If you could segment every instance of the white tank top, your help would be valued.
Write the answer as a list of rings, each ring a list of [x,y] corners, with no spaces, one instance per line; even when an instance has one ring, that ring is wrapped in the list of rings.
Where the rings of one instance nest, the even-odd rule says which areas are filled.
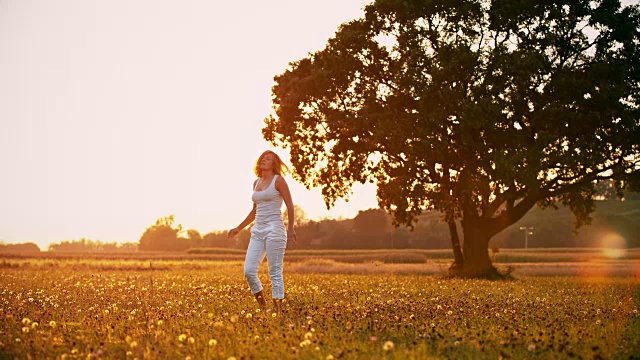
[[[281,194],[276,190],[275,185],[278,175],[274,175],[273,179],[267,188],[257,192],[254,185],[254,191],[252,196],[252,200],[256,205],[256,211],[255,224],[259,226],[262,225],[282,224],[283,223],[281,211],[283,200]]]

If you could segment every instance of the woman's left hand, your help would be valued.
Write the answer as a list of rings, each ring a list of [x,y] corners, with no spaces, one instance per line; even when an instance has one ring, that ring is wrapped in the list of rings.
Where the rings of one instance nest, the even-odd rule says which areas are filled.
[[[287,239],[293,241],[294,244],[297,243],[297,239],[295,230],[293,229],[289,229],[287,232]]]

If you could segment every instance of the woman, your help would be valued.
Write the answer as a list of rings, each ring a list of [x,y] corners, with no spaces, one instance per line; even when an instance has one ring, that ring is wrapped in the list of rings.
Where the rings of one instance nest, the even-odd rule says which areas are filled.
[[[248,284],[260,307],[264,311],[266,307],[263,291],[263,287],[258,276],[258,269],[266,254],[270,279],[272,284],[272,296],[275,310],[280,317],[282,307],[281,303],[284,297],[283,262],[286,245],[288,240],[296,242],[296,234],[294,228],[294,208],[287,183],[281,175],[287,172],[288,168],[273,151],[267,150],[257,160],[254,171],[258,178],[253,185],[253,207],[250,213],[240,225],[227,233],[229,238],[235,237],[240,231],[255,220],[245,260],[244,271]],[[288,231],[286,231],[281,214],[281,210],[283,199],[287,207],[288,217]]]

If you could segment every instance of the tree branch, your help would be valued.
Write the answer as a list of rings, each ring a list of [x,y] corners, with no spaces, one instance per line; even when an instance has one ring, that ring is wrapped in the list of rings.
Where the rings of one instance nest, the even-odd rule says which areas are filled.
[[[546,197],[546,192],[540,189],[536,189],[536,191],[532,192],[516,205],[514,207],[514,200],[507,201],[507,210],[504,211],[498,216],[489,220],[490,226],[489,225],[490,236],[493,236],[512,224],[519,220],[540,200]]]

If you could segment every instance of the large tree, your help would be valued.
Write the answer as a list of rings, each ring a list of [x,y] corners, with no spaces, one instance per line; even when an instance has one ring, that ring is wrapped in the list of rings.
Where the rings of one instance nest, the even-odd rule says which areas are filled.
[[[275,145],[289,148],[296,177],[307,185],[320,187],[329,208],[338,198],[348,196],[354,183],[376,182],[378,203],[393,215],[395,224],[411,225],[423,210],[441,210],[450,226],[453,240],[457,238],[456,221],[461,223],[465,275],[492,276],[497,274],[488,255],[488,240],[514,223],[536,204],[547,206],[566,205],[575,213],[578,226],[588,222],[594,207],[593,197],[595,181],[614,178],[619,189],[638,177],[639,161],[640,17],[638,6],[623,7],[616,0],[379,0],[365,7],[365,17],[342,24],[325,48],[291,64],[283,74],[276,76],[273,91],[274,113],[265,120],[264,137]]]

